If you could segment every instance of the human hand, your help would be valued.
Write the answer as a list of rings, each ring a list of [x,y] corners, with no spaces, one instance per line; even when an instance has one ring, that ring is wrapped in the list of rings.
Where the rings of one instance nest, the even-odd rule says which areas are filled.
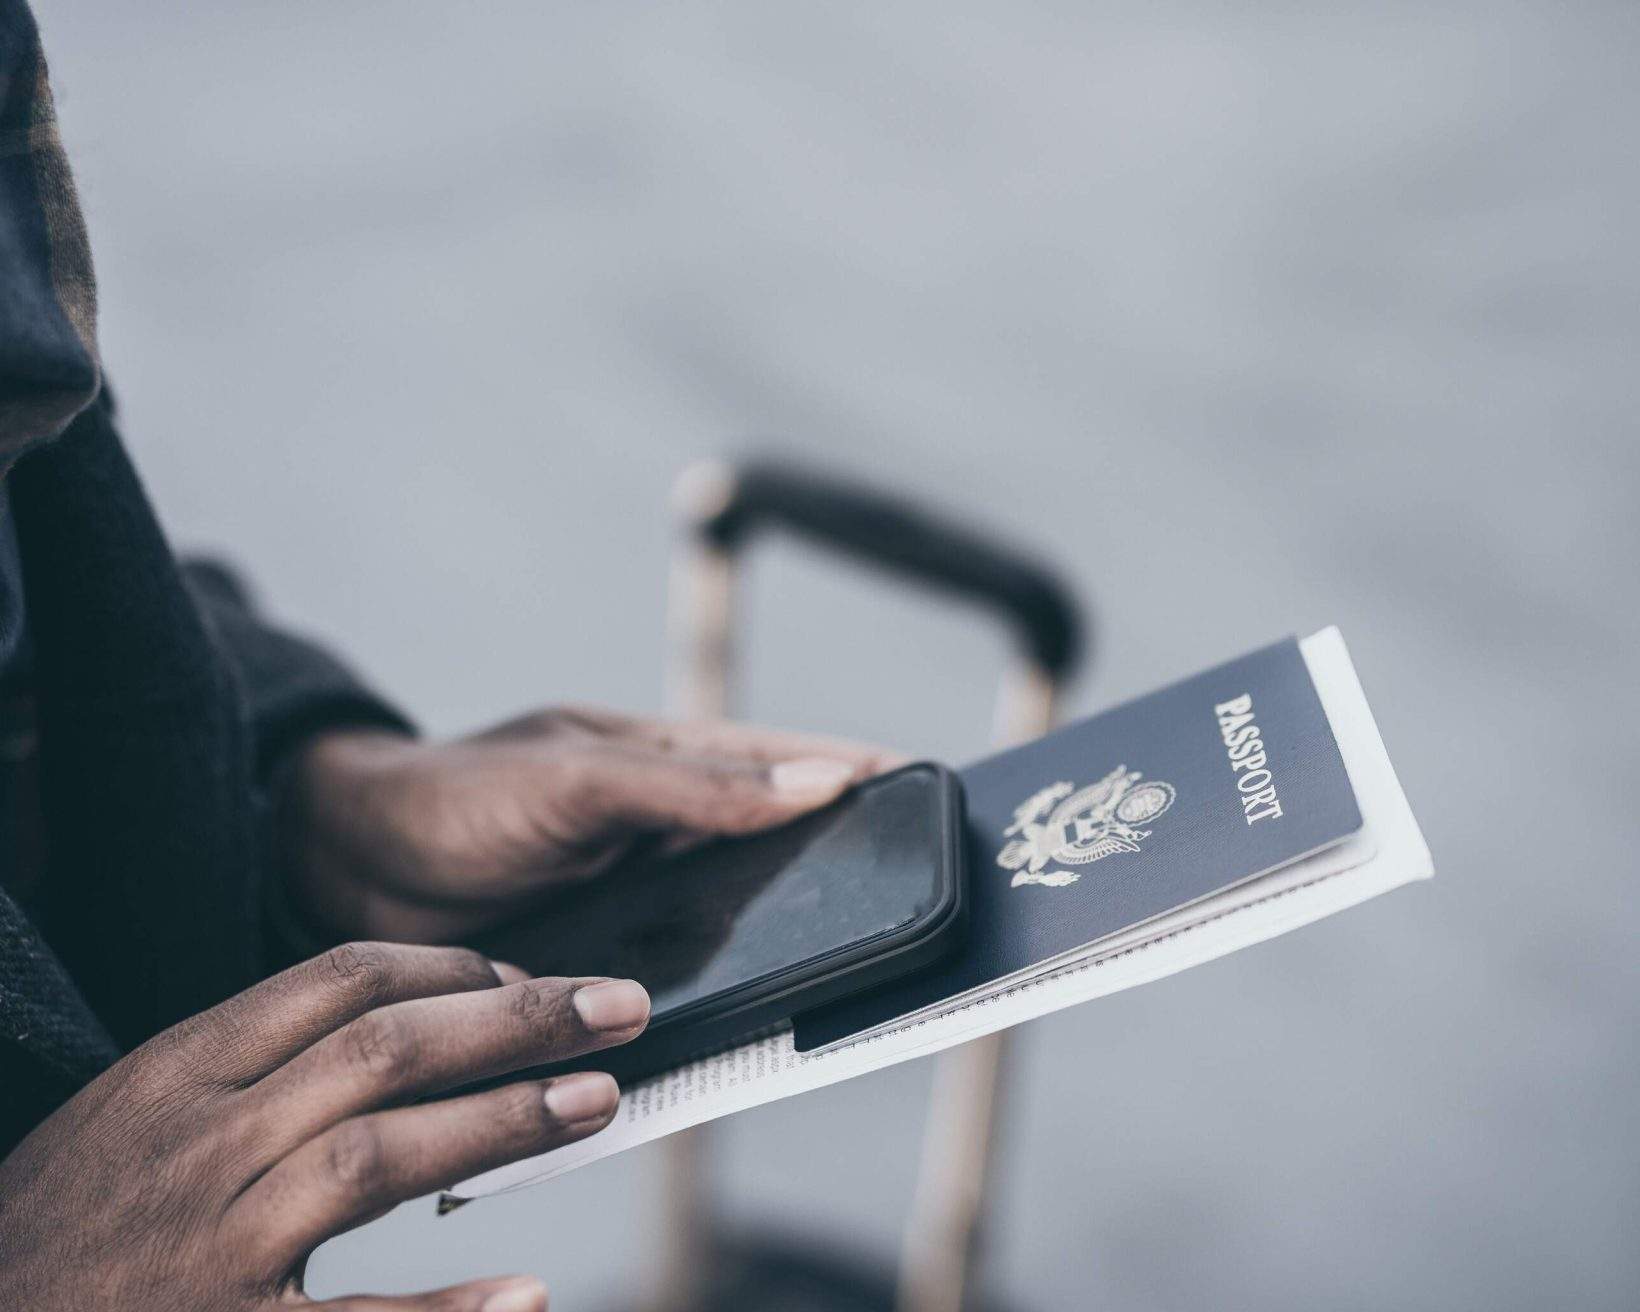
[[[443,1184],[586,1137],[609,1124],[619,1090],[610,1076],[586,1071],[417,1105],[419,1096],[629,1041],[648,1022],[648,995],[633,981],[533,979],[466,949],[350,944],[301,964],[156,1037],[116,1064],[33,1131],[0,1165],[0,1285],[6,1305],[35,1312],[276,1312],[306,1305],[332,1312],[545,1312],[546,1293],[534,1279],[482,1280],[420,1296],[338,1298],[314,1305],[300,1290],[305,1261],[318,1244]]]
[[[446,743],[423,742],[379,731],[340,731],[319,737],[304,750],[283,793],[281,815],[288,879],[300,905],[340,934],[428,942],[450,941],[495,922],[545,888],[569,885],[605,871],[640,842],[674,849],[709,836],[745,833],[781,824],[834,799],[850,784],[901,762],[883,749],[723,722],[665,722],[562,707],[532,714],[468,738]]]

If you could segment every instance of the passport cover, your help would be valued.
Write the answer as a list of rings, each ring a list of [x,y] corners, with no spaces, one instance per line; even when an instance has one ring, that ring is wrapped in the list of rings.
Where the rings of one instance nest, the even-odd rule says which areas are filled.
[[[931,970],[794,1018],[795,1050],[806,1053],[1036,970],[1109,937],[1340,842],[1362,827],[1360,811],[1332,731],[1295,638],[1290,638],[970,766],[960,773],[967,801],[966,859],[972,912],[969,940],[953,959]]]

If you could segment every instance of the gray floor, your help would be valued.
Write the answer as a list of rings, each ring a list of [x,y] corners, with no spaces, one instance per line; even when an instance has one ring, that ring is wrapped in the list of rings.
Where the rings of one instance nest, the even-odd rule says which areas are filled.
[[[991,1276],[1026,1307],[1622,1308],[1640,1297],[1640,990],[1637,986],[1637,395],[1640,10],[1631,5],[1316,6],[1171,4],[589,6],[260,3],[49,2],[40,11],[102,273],[106,352],[145,471],[179,541],[231,548],[285,614],[332,638],[437,730],[456,730],[549,699],[659,707],[667,485],[687,460],[756,435],[936,498],[1057,558],[1098,609],[1099,660],[1073,701],[1091,709],[1290,631],[1342,625],[1438,864],[1439,880],[1202,970],[1029,1027],[1020,1044]],[[961,760],[982,750],[1001,643],[963,612],[863,586],[796,551],[774,551],[757,568],[749,710],[760,718],[871,735]],[[655,1237],[653,1149],[439,1222],[417,1203],[319,1253],[313,1289],[416,1288],[497,1269],[541,1272],[562,1310],[600,1307],[634,1287]],[[905,1203],[928,1070],[920,1065],[737,1118],[720,1135],[725,1212],[888,1253]]]

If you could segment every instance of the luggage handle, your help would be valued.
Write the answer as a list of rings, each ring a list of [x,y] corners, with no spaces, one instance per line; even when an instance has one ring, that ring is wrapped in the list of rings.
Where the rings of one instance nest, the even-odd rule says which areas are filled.
[[[910,501],[766,456],[734,465],[712,462],[688,468],[675,486],[675,502],[690,550],[678,558],[673,580],[673,710],[695,717],[729,714],[735,556],[757,532],[773,526],[883,570],[978,602],[1003,616],[1020,641],[1020,658],[1003,676],[997,731],[1005,744],[1047,733],[1054,720],[1056,693],[1084,653],[1079,611],[1059,578],[1032,558],[992,542]],[[1007,1034],[998,1033],[942,1055],[936,1101],[926,1134],[917,1193],[907,1222],[895,1302],[898,1312],[955,1312],[966,1304],[981,1237]],[[654,1306],[688,1306],[712,1253],[712,1233],[704,1197],[704,1125],[668,1140],[668,1248],[654,1296]]]
[[[698,541],[731,557],[759,531],[772,526],[875,567],[977,602],[1006,618],[1033,664],[1053,683],[1062,684],[1083,656],[1084,639],[1076,605],[1058,576],[1030,556],[998,544],[909,500],[786,461],[757,457],[734,465],[697,465],[680,484],[680,498]]]

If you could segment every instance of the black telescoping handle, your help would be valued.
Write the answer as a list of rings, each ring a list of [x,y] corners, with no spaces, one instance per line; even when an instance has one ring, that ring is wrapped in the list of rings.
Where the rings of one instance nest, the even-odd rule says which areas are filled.
[[[1083,633],[1078,606],[1067,588],[1051,570],[1029,556],[941,516],[908,499],[796,464],[759,457],[736,465],[694,528],[701,536],[724,551],[735,552],[758,530],[774,526],[887,571],[976,601],[1001,614],[1015,630],[1028,655],[1055,681],[1066,680],[1083,654]]]

